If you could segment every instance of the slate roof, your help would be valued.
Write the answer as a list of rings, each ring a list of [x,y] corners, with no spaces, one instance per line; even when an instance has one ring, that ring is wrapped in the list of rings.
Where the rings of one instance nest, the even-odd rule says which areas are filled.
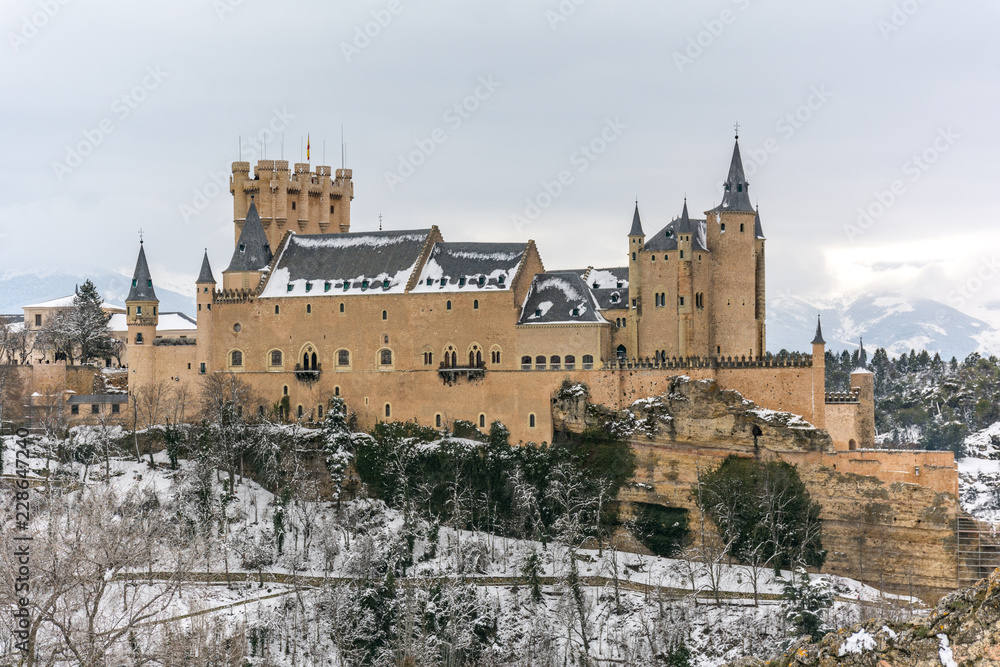
[[[121,394],[78,395],[73,395],[67,398],[67,404],[112,404],[116,403],[123,404],[128,402],[128,394]]]
[[[600,310],[624,309],[628,307],[629,299],[629,267],[613,267],[604,269],[591,268],[575,271],[590,289],[593,296],[597,302]]]
[[[755,213],[755,239],[766,239],[762,230],[759,212],[759,206]]]
[[[628,236],[644,236],[644,234],[641,223],[637,202],[636,203],[632,224],[631,229]]]
[[[588,285],[584,282],[577,271],[557,271],[536,274],[526,297],[518,324],[577,323],[607,323],[598,311],[598,304]]]
[[[147,263],[143,244],[140,242],[140,249],[135,270],[133,276],[131,288],[125,302],[134,301],[158,301],[155,292]]]
[[[197,331],[197,321],[183,313],[177,312],[160,312],[158,316],[157,330],[161,332],[166,331]],[[127,322],[127,318],[125,313],[115,313],[110,316],[108,324],[110,331],[118,333],[127,331],[128,327]]]
[[[817,319],[817,324],[816,333],[814,339],[811,344],[815,345],[820,344],[825,344],[826,342],[823,338],[821,328],[821,324],[820,317],[818,314]]]
[[[258,271],[268,266],[272,258],[272,253],[254,201],[252,200],[237,244],[226,272],[247,271]]]
[[[691,219],[688,214],[687,204],[685,200],[681,216],[673,220],[653,236],[644,244],[643,249],[649,251],[663,252],[677,249],[677,234],[682,233],[691,233],[692,250],[702,252],[709,252],[707,245],[707,224],[705,219]]]
[[[483,289],[510,289],[512,281],[528,247],[527,243],[457,243],[437,242],[432,249],[414,288],[413,292],[473,291]]]
[[[196,281],[196,284],[209,284],[207,283],[215,284],[216,282],[210,264],[206,248],[203,261],[199,275]]]
[[[737,137],[735,144],[730,168],[725,184],[723,199],[719,206],[711,211],[716,212],[733,211],[742,212],[755,212],[750,199],[748,189],[748,183],[745,176]]]
[[[315,296],[324,294],[365,293],[369,291],[403,293],[432,229],[424,230],[364,232],[333,234],[303,235],[291,234],[283,248],[260,297]]]

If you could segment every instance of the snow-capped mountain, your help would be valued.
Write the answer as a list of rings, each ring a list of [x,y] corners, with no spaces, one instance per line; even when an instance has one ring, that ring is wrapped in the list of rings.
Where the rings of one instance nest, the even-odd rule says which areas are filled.
[[[767,348],[773,352],[783,349],[810,352],[818,314],[822,316],[823,333],[829,350],[856,349],[859,338],[863,338],[869,355],[880,346],[893,355],[907,353],[912,349],[939,352],[944,359],[954,356],[961,360],[974,351],[991,352],[985,340],[997,331],[987,322],[977,319],[940,302],[928,299],[910,299],[890,294],[864,294],[850,299],[830,300],[808,299],[784,295],[773,296],[767,303]]]
[[[63,273],[6,275],[0,277],[0,313],[9,314],[20,314],[22,306],[45,301],[73,294],[75,287],[88,279],[92,280],[107,304],[123,306],[130,288],[131,277],[113,272],[104,271],[81,275],[74,275]],[[193,316],[195,312],[193,293],[189,296],[155,285],[155,292],[160,301],[160,312],[180,311]]]

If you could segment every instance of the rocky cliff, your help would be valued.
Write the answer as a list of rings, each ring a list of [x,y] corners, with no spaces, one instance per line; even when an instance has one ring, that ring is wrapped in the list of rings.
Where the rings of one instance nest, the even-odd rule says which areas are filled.
[[[942,599],[934,612],[925,620],[903,625],[871,621],[831,633],[814,643],[808,638],[799,641],[781,658],[767,663],[754,659],[737,662],[738,666],[823,667],[837,665],[884,667],[971,667],[1000,665],[1000,568],[988,578],[968,589],[955,592]]]

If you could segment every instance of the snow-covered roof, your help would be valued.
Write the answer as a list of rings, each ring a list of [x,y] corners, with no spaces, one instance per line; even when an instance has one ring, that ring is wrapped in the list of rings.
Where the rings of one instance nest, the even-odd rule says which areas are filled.
[[[546,324],[565,323],[569,324],[588,323],[607,323],[598,311],[599,307],[589,287],[576,271],[558,271],[554,272],[540,273],[535,275],[523,306],[519,324]]]
[[[157,330],[162,331],[197,331],[197,326],[196,320],[182,313],[176,312],[160,312],[158,318]],[[127,331],[127,319],[125,313],[116,313],[111,315],[109,322],[109,327],[112,332],[121,333]]]
[[[590,289],[599,306],[598,310],[606,310],[627,308],[629,296],[629,271],[628,267],[612,267],[610,268],[591,268],[575,271]]]
[[[70,295],[39,303],[23,306],[21,307],[24,309],[47,308],[51,308],[72,307],[75,295]]]
[[[677,235],[685,225],[682,217],[673,220],[646,241],[643,250],[648,251],[655,251],[662,252],[677,249]],[[703,219],[688,219],[692,232],[692,250],[702,252],[710,252],[707,248],[707,222]]]
[[[422,230],[366,232],[310,235],[290,234],[260,296],[266,297],[319,296],[325,294],[360,294],[372,291],[379,293],[402,293],[420,258],[421,252],[433,230]]]
[[[412,292],[469,291],[484,289],[502,290],[510,289],[512,281],[526,251],[528,243],[453,243],[437,242],[433,247]]]

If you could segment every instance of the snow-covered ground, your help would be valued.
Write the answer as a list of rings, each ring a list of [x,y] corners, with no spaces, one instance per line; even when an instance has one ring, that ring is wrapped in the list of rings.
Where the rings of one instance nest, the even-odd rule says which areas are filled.
[[[965,442],[967,456],[958,461],[960,493],[960,499],[963,510],[981,520],[1000,523],[1000,421],[966,437]]]
[[[378,584],[379,564],[405,551],[405,531],[414,533],[413,564],[405,570],[406,579],[446,580],[455,591],[472,585],[477,613],[496,625],[489,647],[503,661],[544,650],[560,655],[568,644],[581,644],[584,636],[567,625],[574,613],[586,616],[586,637],[591,655],[641,665],[652,646],[665,647],[680,638],[692,652],[692,664],[707,667],[750,654],[766,658],[779,650],[789,634],[779,600],[783,582],[769,571],[719,563],[712,572],[700,563],[621,552],[613,549],[568,549],[565,545],[512,539],[412,521],[408,529],[403,516],[378,501],[363,500],[340,505],[291,499],[283,508],[274,495],[250,479],[243,479],[226,511],[228,530],[206,547],[193,542],[181,546],[197,557],[182,592],[156,617],[190,633],[210,619],[230,634],[266,635],[273,665],[326,665],[338,651],[334,638],[340,632],[335,611],[354,603],[360,589]],[[56,465],[45,458],[45,444],[34,443],[29,461],[32,478],[40,479],[46,469],[72,487],[111,488],[121,495],[134,491],[148,492],[163,506],[180,507],[196,464],[182,459],[179,470],[171,470],[165,452],[154,455],[155,469],[147,459],[112,458],[108,478],[102,465]],[[851,579],[828,576],[837,600],[826,616],[831,627],[864,619],[874,605],[902,601]],[[537,555],[538,573],[543,579],[541,601],[534,601],[524,578],[526,561]],[[244,574],[230,586],[206,583],[202,574],[227,571]],[[15,439],[5,437],[4,476],[14,473]],[[275,552],[276,512],[283,512],[284,546],[281,556]],[[576,599],[569,583],[574,565],[584,584],[582,598]],[[273,561],[246,569],[244,565],[263,548]],[[429,602],[419,586],[413,594],[424,614],[438,602]],[[215,494],[222,495],[224,475],[212,474]],[[170,561],[166,550],[148,569]],[[720,606],[712,604],[716,589],[724,599]],[[302,631],[316,640],[301,641],[296,633]],[[754,587],[764,599],[754,606]],[[261,573],[273,575],[261,585]],[[263,664],[258,654],[250,664]],[[293,575],[298,581],[278,580]],[[399,604],[410,604],[408,594]]]

